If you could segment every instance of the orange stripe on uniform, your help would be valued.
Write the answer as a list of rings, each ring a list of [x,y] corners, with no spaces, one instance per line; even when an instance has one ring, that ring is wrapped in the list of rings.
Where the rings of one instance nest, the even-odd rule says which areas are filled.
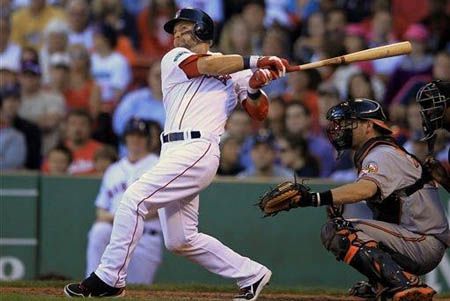
[[[353,258],[359,250],[359,247],[352,245],[351,245],[345,256],[343,260],[343,261],[349,265]]]

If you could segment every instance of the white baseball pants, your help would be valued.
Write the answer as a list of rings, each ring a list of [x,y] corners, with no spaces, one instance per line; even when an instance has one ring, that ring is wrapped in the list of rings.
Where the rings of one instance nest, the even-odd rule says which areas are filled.
[[[198,232],[198,219],[199,193],[210,184],[218,168],[220,154],[218,144],[205,139],[193,139],[189,140],[172,142],[163,144],[159,162],[126,190],[115,216],[111,240],[102,257],[101,262],[95,273],[100,278],[109,285],[116,287],[124,287],[130,259],[143,231],[143,218],[149,211],[158,209],[165,245],[169,250],[199,264],[214,273],[229,278],[235,279],[239,287],[244,287],[254,283],[269,270],[262,265],[238,254],[213,237]]]
[[[160,234],[144,234],[141,238],[138,243],[133,257],[130,261],[127,272],[127,282],[133,284],[144,284],[148,285],[152,284],[157,270],[162,260],[162,238]],[[87,276],[94,272],[100,263],[101,258],[110,240],[113,226],[112,224],[105,222],[95,222],[92,226],[88,234],[88,241],[86,255],[87,260],[86,275]]]

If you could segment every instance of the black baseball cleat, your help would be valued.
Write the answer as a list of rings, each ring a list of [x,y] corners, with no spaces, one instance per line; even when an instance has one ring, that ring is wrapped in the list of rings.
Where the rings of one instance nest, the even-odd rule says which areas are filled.
[[[92,274],[80,283],[70,283],[64,287],[64,292],[66,296],[73,298],[80,298],[103,297],[121,297],[125,295],[125,289],[112,287],[108,285],[99,278],[95,273],[90,273]]]
[[[250,301],[257,300],[258,297],[264,286],[268,284],[270,280],[272,274],[273,273],[269,270],[263,277],[253,284],[244,288],[240,289],[239,295],[236,295],[233,299],[233,301]]]
[[[359,281],[351,287],[348,291],[349,295],[358,297],[370,300],[375,300],[377,296],[377,288],[371,283],[367,281]]]

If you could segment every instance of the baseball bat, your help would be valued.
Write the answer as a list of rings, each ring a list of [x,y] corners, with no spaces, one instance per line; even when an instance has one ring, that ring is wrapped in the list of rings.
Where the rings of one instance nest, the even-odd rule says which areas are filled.
[[[322,60],[315,62],[294,66],[290,66],[287,68],[287,72],[291,72],[316,68],[332,65],[336,65],[361,61],[372,60],[394,56],[400,55],[407,54],[411,52],[411,46],[410,42],[406,41],[405,42],[401,42],[378,47],[368,49],[332,58]]]

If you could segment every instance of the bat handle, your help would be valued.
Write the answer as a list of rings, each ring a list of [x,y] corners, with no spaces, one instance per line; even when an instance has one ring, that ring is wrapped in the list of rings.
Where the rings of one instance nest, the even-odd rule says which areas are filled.
[[[290,65],[286,67],[286,71],[287,73],[294,72],[302,70],[301,69],[300,65],[297,65],[295,66]]]

